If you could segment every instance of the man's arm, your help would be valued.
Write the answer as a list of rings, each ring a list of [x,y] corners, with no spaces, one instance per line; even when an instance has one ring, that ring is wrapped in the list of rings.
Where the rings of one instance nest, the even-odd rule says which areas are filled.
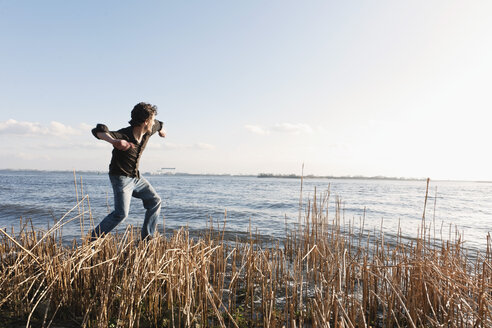
[[[152,134],[158,132],[159,136],[163,138],[166,137],[166,131],[164,130],[164,126],[162,121],[156,120],[153,126],[153,129]]]
[[[123,139],[119,139],[118,137],[118,133],[109,131],[109,130],[106,125],[101,124],[97,124],[96,128],[92,129],[92,134],[98,139],[104,140],[111,144],[116,148],[120,150],[125,151],[133,147],[135,146],[131,143]]]
[[[125,151],[129,149],[134,147],[135,146],[131,143],[125,140],[121,139],[116,139],[112,137],[109,133],[105,132],[97,132],[96,134],[98,139],[104,140],[111,144],[116,148],[120,150]]]

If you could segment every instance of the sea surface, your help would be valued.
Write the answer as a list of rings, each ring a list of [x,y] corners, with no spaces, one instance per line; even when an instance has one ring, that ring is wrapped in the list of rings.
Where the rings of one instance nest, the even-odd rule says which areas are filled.
[[[168,233],[187,226],[191,233],[206,230],[211,221],[221,230],[226,217],[225,231],[229,235],[246,235],[249,228],[273,239],[283,239],[286,229],[295,228],[300,215],[305,216],[305,205],[314,198],[315,188],[318,195],[329,191],[328,214],[333,220],[337,199],[341,204],[341,216],[344,226],[352,226],[367,234],[373,234],[383,230],[385,238],[394,239],[399,230],[402,236],[409,239],[416,237],[422,223],[427,181],[355,179],[330,179],[320,178],[304,179],[302,185],[302,207],[300,212],[301,178],[262,178],[247,176],[143,175],[149,180],[163,200],[162,218],[159,222],[159,230]],[[96,224],[110,211],[113,203],[112,190],[106,173],[78,173],[66,172],[15,171],[5,170],[0,172],[0,228],[5,228],[13,235],[21,230],[20,221],[25,222],[30,219],[35,229],[46,229],[62,218],[66,221],[78,215],[80,208],[76,208],[66,215],[84,195],[89,195],[90,210]],[[430,231],[436,238],[445,240],[459,232],[462,236],[463,246],[473,251],[484,251],[487,244],[487,236],[492,230],[492,183],[476,182],[430,181],[426,212],[426,225],[431,225]],[[63,238],[67,240],[78,239],[90,229],[87,213],[82,227],[79,217],[63,226]],[[139,226],[143,220],[144,210],[140,200],[133,198],[129,218],[117,228],[121,231],[128,224]],[[88,202],[84,202],[84,211],[89,209]]]

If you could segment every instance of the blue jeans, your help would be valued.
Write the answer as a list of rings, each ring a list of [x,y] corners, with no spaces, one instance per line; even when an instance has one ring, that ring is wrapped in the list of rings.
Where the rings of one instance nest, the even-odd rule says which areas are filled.
[[[132,196],[141,199],[146,210],[145,217],[142,228],[141,234],[142,240],[149,236],[151,238],[154,233],[158,218],[159,218],[161,206],[161,200],[149,182],[144,178],[135,178],[123,176],[109,175],[113,190],[114,196],[114,211],[107,215],[92,232],[92,239],[108,233],[121,222],[128,217],[131,199]]]

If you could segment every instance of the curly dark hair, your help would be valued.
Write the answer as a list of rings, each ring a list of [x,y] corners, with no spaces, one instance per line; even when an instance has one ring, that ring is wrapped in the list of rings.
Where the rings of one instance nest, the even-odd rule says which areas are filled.
[[[147,119],[153,115],[157,115],[157,106],[149,104],[150,103],[141,102],[134,106],[134,107],[131,113],[131,119],[128,123],[133,127],[138,126],[145,122]]]

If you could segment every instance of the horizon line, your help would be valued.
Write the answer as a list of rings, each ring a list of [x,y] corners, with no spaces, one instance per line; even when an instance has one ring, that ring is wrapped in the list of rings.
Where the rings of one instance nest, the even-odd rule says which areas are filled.
[[[324,179],[350,179],[355,180],[359,179],[364,180],[385,180],[408,181],[424,181],[428,179],[427,177],[401,177],[378,175],[374,176],[362,175],[348,175],[340,176],[307,174],[301,175],[292,173],[288,174],[278,173],[270,173],[261,172],[256,174],[252,173],[201,173],[179,172],[161,172],[157,171],[145,171],[141,174],[168,176],[219,176],[246,177],[271,178],[304,178],[311,179],[315,178]],[[65,173],[89,173],[108,174],[107,170],[87,170],[51,169],[23,169],[1,168],[0,172],[5,171],[32,172],[42,172]],[[488,183],[492,183],[492,180],[484,180],[452,179],[436,179],[428,178],[432,181],[466,182]]]

